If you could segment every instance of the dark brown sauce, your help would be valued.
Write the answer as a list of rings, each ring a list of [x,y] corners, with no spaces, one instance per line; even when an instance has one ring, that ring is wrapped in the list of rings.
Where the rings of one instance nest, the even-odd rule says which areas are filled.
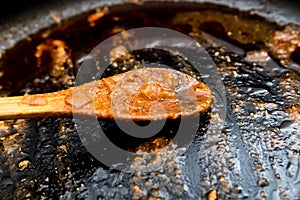
[[[224,7],[220,7],[209,4],[205,4],[187,3],[183,4],[156,2],[149,2],[139,6],[135,4],[125,4],[120,7],[110,7],[108,13],[95,22],[93,26],[88,22],[88,17],[95,13],[95,11],[84,13],[73,18],[64,20],[59,24],[40,31],[26,39],[18,43],[12,48],[7,50],[1,59],[1,70],[4,74],[0,79],[0,84],[2,87],[2,91],[7,92],[8,95],[18,95],[20,90],[23,89],[25,84],[32,81],[37,77],[43,78],[45,75],[49,75],[53,66],[53,57],[51,57],[51,52],[45,52],[38,60],[36,56],[37,47],[50,39],[64,42],[73,62],[74,66],[78,66],[78,60],[85,55],[103,40],[114,34],[123,30],[140,27],[153,26],[170,28],[188,34],[192,31],[193,27],[192,23],[178,23],[178,18],[175,24],[173,20],[176,15],[185,12],[190,12],[197,11],[203,21],[214,16],[217,18],[213,21],[202,23],[199,30],[203,30],[222,38],[227,38],[226,33],[218,30],[222,30],[222,26],[221,22],[225,23],[220,11],[217,16],[214,9],[228,13],[233,17],[236,15],[242,18],[253,19],[253,23],[257,22],[260,18],[248,13],[243,13]],[[56,86],[49,85],[47,92],[58,90],[66,87],[65,84],[56,84]],[[274,24],[263,21],[266,27],[273,28]],[[66,69],[71,67],[69,62],[61,63]],[[76,74],[76,68],[69,73]],[[213,26],[217,22],[220,26]],[[245,29],[245,35],[249,33]],[[234,40],[230,39],[231,43]]]

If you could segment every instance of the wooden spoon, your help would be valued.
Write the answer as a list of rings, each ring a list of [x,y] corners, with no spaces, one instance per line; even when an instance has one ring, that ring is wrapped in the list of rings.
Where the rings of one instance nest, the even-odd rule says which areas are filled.
[[[109,77],[57,92],[49,93],[0,98],[0,119],[42,118],[45,117],[71,117],[72,115],[85,115],[94,116],[103,119],[114,119],[142,121],[166,119],[174,119],[180,116],[188,116],[204,112],[211,106],[212,98],[211,91],[205,84],[200,82],[188,75],[175,70],[163,68],[142,68]]]

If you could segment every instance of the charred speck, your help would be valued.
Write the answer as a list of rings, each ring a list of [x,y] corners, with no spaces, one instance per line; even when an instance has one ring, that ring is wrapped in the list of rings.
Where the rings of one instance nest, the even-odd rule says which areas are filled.
[[[298,47],[292,52],[291,57],[292,60],[300,65],[300,47]]]

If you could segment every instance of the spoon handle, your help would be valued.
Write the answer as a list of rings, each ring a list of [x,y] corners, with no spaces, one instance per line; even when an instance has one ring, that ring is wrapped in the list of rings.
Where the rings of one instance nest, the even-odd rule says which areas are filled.
[[[46,117],[67,116],[71,116],[72,112],[69,106],[66,106],[65,96],[61,94],[63,92],[57,92],[55,93],[29,95],[12,97],[8,97],[0,98],[0,119],[12,119],[33,118]]]
[[[110,101],[108,87],[107,85],[113,86],[114,84],[113,77],[109,77],[108,79],[90,82],[77,87],[72,87],[68,89],[52,93],[38,94],[0,98],[0,120],[7,119],[41,118],[50,117],[70,117],[74,114],[99,117],[105,119],[112,118],[113,114],[110,107]],[[94,105],[96,101],[98,105]]]

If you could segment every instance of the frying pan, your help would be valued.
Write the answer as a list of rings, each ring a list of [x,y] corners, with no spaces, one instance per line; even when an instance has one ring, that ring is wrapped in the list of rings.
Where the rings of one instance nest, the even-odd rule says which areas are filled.
[[[283,30],[288,23],[299,24],[299,3],[282,1],[187,1],[183,3],[164,1],[142,2],[136,1],[115,1],[83,1],[35,2],[15,11],[14,5],[10,5],[11,12],[2,13],[0,36],[1,73],[0,82],[2,96],[49,92],[64,89],[71,86],[73,79],[82,60],[97,44],[114,33],[114,28],[122,29],[147,26],[169,27],[187,34],[193,31],[193,24],[206,33],[197,39],[202,43],[218,67],[224,83],[228,102],[225,123],[221,132],[214,132],[208,129],[210,123],[213,127],[217,127],[213,120],[216,116],[207,116],[200,124],[194,140],[186,149],[176,149],[171,146],[156,155],[156,159],[150,158],[149,170],[144,171],[139,162],[133,163],[133,170],[129,172],[121,172],[113,168],[109,168],[92,156],[81,142],[72,119],[58,118],[59,119],[8,120],[1,122],[0,191],[0,199],[138,199],[156,198],[177,199],[300,199],[299,114],[299,50],[292,51],[292,65],[281,58],[269,48],[268,53],[272,56],[266,65],[251,61],[251,55],[246,52],[254,52],[268,47],[263,39],[253,43],[226,36],[226,20],[219,20],[217,13],[232,14],[255,21],[244,34],[248,39],[254,31],[255,23],[262,22],[264,27],[269,27],[270,33]],[[64,62],[64,70],[55,73],[51,55],[44,53],[40,64],[36,56],[36,47],[43,43],[52,44],[53,40],[66,41],[67,47],[63,46],[66,54],[73,62]],[[198,24],[190,16],[190,23],[180,24],[180,18],[177,24],[170,22],[178,11],[204,11],[213,9],[215,20],[207,20],[209,13],[205,13],[207,18]],[[102,17],[93,29],[85,20],[103,6],[112,6],[108,13],[121,19],[113,24],[110,17]],[[101,122],[108,132],[117,133],[117,127],[112,122]],[[127,138],[118,139],[119,134],[110,139],[123,146]],[[123,72],[116,68],[111,74]],[[254,40],[260,37],[254,34]]]

